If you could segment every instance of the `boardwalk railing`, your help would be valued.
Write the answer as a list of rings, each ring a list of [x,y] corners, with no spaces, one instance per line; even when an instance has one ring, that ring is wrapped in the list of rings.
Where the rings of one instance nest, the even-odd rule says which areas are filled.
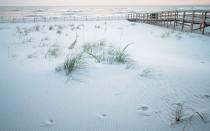
[[[197,31],[198,31],[202,33],[203,34],[205,33],[205,29],[209,26],[210,26],[210,10],[193,10],[183,11],[179,11],[175,10],[177,11],[167,11],[151,13],[136,13],[128,14],[127,19],[127,20],[135,22],[139,22],[157,25],[168,27],[175,29],[180,28],[181,30],[192,31],[190,32]]]
[[[35,17],[37,16],[33,17],[19,17],[9,16],[11,17],[4,16],[0,16],[0,23],[26,23],[35,22],[33,23],[38,22],[50,22],[67,21],[100,21],[104,20],[108,21],[115,20],[126,20],[126,15],[119,15],[121,16],[117,15],[119,16],[66,16],[50,17]]]

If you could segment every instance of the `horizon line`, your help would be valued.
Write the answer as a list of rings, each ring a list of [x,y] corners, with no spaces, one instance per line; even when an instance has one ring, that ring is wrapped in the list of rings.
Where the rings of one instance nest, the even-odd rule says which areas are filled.
[[[160,4],[148,5],[0,5],[0,7],[21,7],[25,6],[30,7],[35,7],[39,6],[44,7],[64,7],[79,6],[85,6],[83,7],[87,6],[85,7],[90,6],[105,6],[103,7],[108,6],[210,6],[210,3],[206,4],[167,4],[163,5],[163,4],[158,5]]]

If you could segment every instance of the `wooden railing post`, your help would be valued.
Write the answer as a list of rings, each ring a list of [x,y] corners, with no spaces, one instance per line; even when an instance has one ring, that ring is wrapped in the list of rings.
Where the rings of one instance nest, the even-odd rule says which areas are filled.
[[[181,30],[183,31],[185,22],[185,18],[186,12],[184,11],[183,13],[182,24]]]
[[[169,25],[169,10],[167,13],[167,29]]]
[[[159,20],[158,18],[159,24],[160,26],[161,24],[161,18],[162,20],[161,12],[159,12],[158,14]]]
[[[163,23],[164,20],[163,13],[164,12],[161,12],[161,25],[163,26],[164,21]]]
[[[177,23],[177,11],[175,11],[174,14],[174,30]]]
[[[202,25],[203,21],[202,23],[203,18],[200,22],[200,31],[202,31]],[[202,12],[202,19],[204,16],[204,12]]]
[[[206,22],[207,15],[207,11],[205,11],[203,16],[202,29],[202,34],[206,33],[205,32]]]
[[[139,19],[138,17],[140,23],[141,20],[141,15],[142,14],[138,13]]]
[[[142,21],[142,15],[143,14],[139,13],[140,19],[139,17],[140,21]]]
[[[143,20],[143,14],[141,12],[141,24]]]
[[[136,19],[138,23],[139,18],[139,14],[137,12],[136,15]]]
[[[144,21],[144,13],[142,13],[142,24]]]
[[[139,19],[138,18],[138,14],[136,12],[135,14],[135,20]]]
[[[164,25],[165,27],[166,19],[166,14],[167,13],[163,12],[164,20]]]
[[[191,29],[191,33],[193,31],[194,19],[195,15],[195,11],[192,11],[192,16],[191,27],[190,31]]]
[[[176,20],[179,20],[179,11],[176,11]],[[176,27],[178,25],[178,21],[176,21]]]

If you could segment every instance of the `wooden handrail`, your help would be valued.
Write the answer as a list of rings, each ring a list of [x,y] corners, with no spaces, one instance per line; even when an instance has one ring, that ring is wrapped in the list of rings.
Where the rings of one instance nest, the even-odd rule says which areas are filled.
[[[139,17],[132,17],[132,20],[131,19],[128,14],[128,20],[129,20],[132,21],[143,22],[145,23],[159,25],[169,27],[172,25],[173,29],[174,29],[179,25],[181,25],[181,30],[185,30],[185,26],[189,26],[189,30],[192,32],[196,30],[200,29],[201,33],[204,34],[205,34],[205,28],[209,26],[210,26],[210,10],[176,10],[172,11],[164,11],[160,12],[142,13],[134,13],[134,14]],[[199,24],[199,28],[194,29],[195,25],[194,27],[195,24]]]

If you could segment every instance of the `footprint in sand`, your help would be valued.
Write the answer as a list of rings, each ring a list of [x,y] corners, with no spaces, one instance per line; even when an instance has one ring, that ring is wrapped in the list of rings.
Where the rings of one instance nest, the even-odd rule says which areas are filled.
[[[145,69],[142,71],[143,72],[139,74],[140,77],[144,77],[147,78],[152,76],[152,70],[148,68],[149,69]]]
[[[138,114],[142,116],[151,116],[152,115],[152,111],[150,110],[148,106],[138,106],[137,109]]]
[[[108,115],[104,113],[100,114],[102,113],[98,113],[97,116],[97,118],[101,120],[107,118],[108,116]]]
[[[210,99],[210,95],[208,94],[204,94],[206,95],[202,95],[201,98],[206,99]]]
[[[40,125],[40,127],[47,127],[51,126],[55,124],[54,122],[55,121],[51,119],[49,120],[43,121]]]
[[[141,106],[137,108],[137,110],[146,111],[150,108],[146,106]]]

